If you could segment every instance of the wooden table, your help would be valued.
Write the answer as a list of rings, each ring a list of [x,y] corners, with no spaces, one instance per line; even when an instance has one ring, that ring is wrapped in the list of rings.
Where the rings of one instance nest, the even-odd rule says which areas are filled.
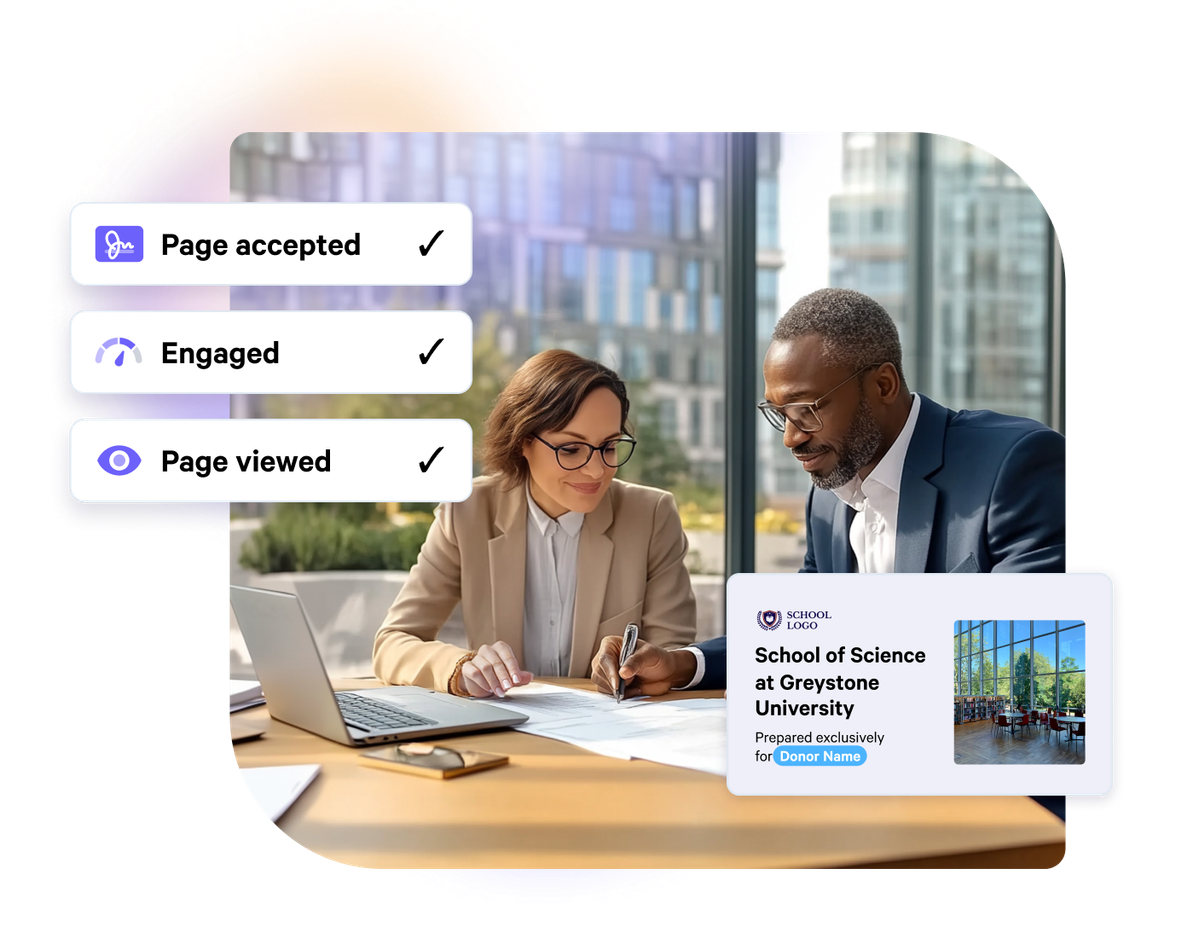
[[[319,763],[323,771],[277,823],[296,842],[327,858],[362,867],[700,867],[961,866],[1049,867],[1065,852],[1065,825],[1046,810],[1025,797],[742,797],[729,794],[723,777],[644,761],[606,758],[557,741],[509,730],[448,738],[446,745],[510,755],[511,765],[442,782],[359,765],[356,751],[273,720],[262,707],[240,715],[270,722],[265,737],[235,745],[234,754],[240,767]],[[379,686],[375,681],[341,681],[337,689]],[[560,679],[556,683],[591,689],[589,681]],[[686,691],[663,699],[713,696]]]

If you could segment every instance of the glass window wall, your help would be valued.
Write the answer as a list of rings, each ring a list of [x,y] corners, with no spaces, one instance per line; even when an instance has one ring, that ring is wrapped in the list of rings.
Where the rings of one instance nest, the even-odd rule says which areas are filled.
[[[776,321],[801,297],[823,287],[850,287],[874,298],[893,316],[904,351],[904,371],[910,388],[950,408],[988,409],[1038,419],[1053,425],[1049,285],[1052,229],[1037,197],[1009,167],[983,150],[951,138],[907,133],[758,134],[757,237],[757,374]],[[756,473],[760,512],[755,541],[755,569],[764,572],[793,572],[803,561],[805,508],[811,482],[776,432],[757,416]],[[762,511],[770,511],[771,525],[763,523]]]
[[[1030,707],[1085,708],[1085,624],[1079,620],[959,620],[954,623],[953,646],[955,685],[959,694],[999,695],[1010,698],[1014,705]],[[1012,634],[1028,634],[1030,623],[1035,621],[1037,638],[1012,641]],[[995,636],[995,647],[986,648],[991,636]]]

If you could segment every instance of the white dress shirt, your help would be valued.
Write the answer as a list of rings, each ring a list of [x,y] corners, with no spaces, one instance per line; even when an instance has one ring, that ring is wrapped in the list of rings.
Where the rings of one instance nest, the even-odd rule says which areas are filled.
[[[920,397],[914,393],[909,415],[899,436],[867,477],[862,480],[857,474],[850,482],[832,491],[840,499],[856,511],[849,530],[850,543],[856,559],[858,573],[894,573],[900,489],[905,458],[914,431],[920,405]]]
[[[558,676],[569,674],[577,580],[577,567],[580,533],[585,517],[581,512],[568,512],[553,520],[537,505],[527,487],[526,559],[523,628],[523,668],[537,675]]]
[[[705,673],[705,658],[704,653],[697,647],[693,645],[687,646],[680,650],[691,652],[696,659],[696,670],[691,680],[684,685],[679,687],[673,687],[672,690],[685,690],[690,689],[700,682],[703,678]]]

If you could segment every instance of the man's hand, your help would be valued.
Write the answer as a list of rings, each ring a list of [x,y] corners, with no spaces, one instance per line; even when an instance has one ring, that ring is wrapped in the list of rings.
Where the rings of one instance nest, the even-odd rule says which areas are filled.
[[[626,680],[625,696],[655,696],[667,693],[672,688],[687,684],[695,674],[696,658],[691,652],[683,650],[669,651],[640,640],[626,664],[617,671],[622,641],[622,636],[611,635],[603,638],[599,649],[591,664],[592,679],[600,692],[615,696],[620,677]]]
[[[459,689],[463,696],[479,697],[496,696],[503,697],[506,691],[531,682],[534,675],[521,669],[512,648],[505,642],[499,641],[490,645],[484,644],[477,650],[474,658],[464,664],[459,675]]]

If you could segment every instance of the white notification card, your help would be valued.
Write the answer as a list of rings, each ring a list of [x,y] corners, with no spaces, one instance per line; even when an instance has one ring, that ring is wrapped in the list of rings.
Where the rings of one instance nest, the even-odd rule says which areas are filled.
[[[388,419],[123,420],[85,419],[72,425],[70,437],[70,486],[75,499],[87,502],[402,502],[462,501],[470,495],[472,483],[472,430],[466,421],[454,419]]]
[[[462,311],[87,311],[76,314],[71,321],[71,382],[77,391],[107,393],[410,394],[459,394],[472,384],[472,323]]]
[[[460,203],[81,203],[71,211],[71,274],[79,284],[100,285],[462,285],[472,274],[472,213]]]
[[[737,795],[1102,795],[1113,784],[1112,584],[1101,574],[890,574],[738,574],[727,585],[728,789]]]

